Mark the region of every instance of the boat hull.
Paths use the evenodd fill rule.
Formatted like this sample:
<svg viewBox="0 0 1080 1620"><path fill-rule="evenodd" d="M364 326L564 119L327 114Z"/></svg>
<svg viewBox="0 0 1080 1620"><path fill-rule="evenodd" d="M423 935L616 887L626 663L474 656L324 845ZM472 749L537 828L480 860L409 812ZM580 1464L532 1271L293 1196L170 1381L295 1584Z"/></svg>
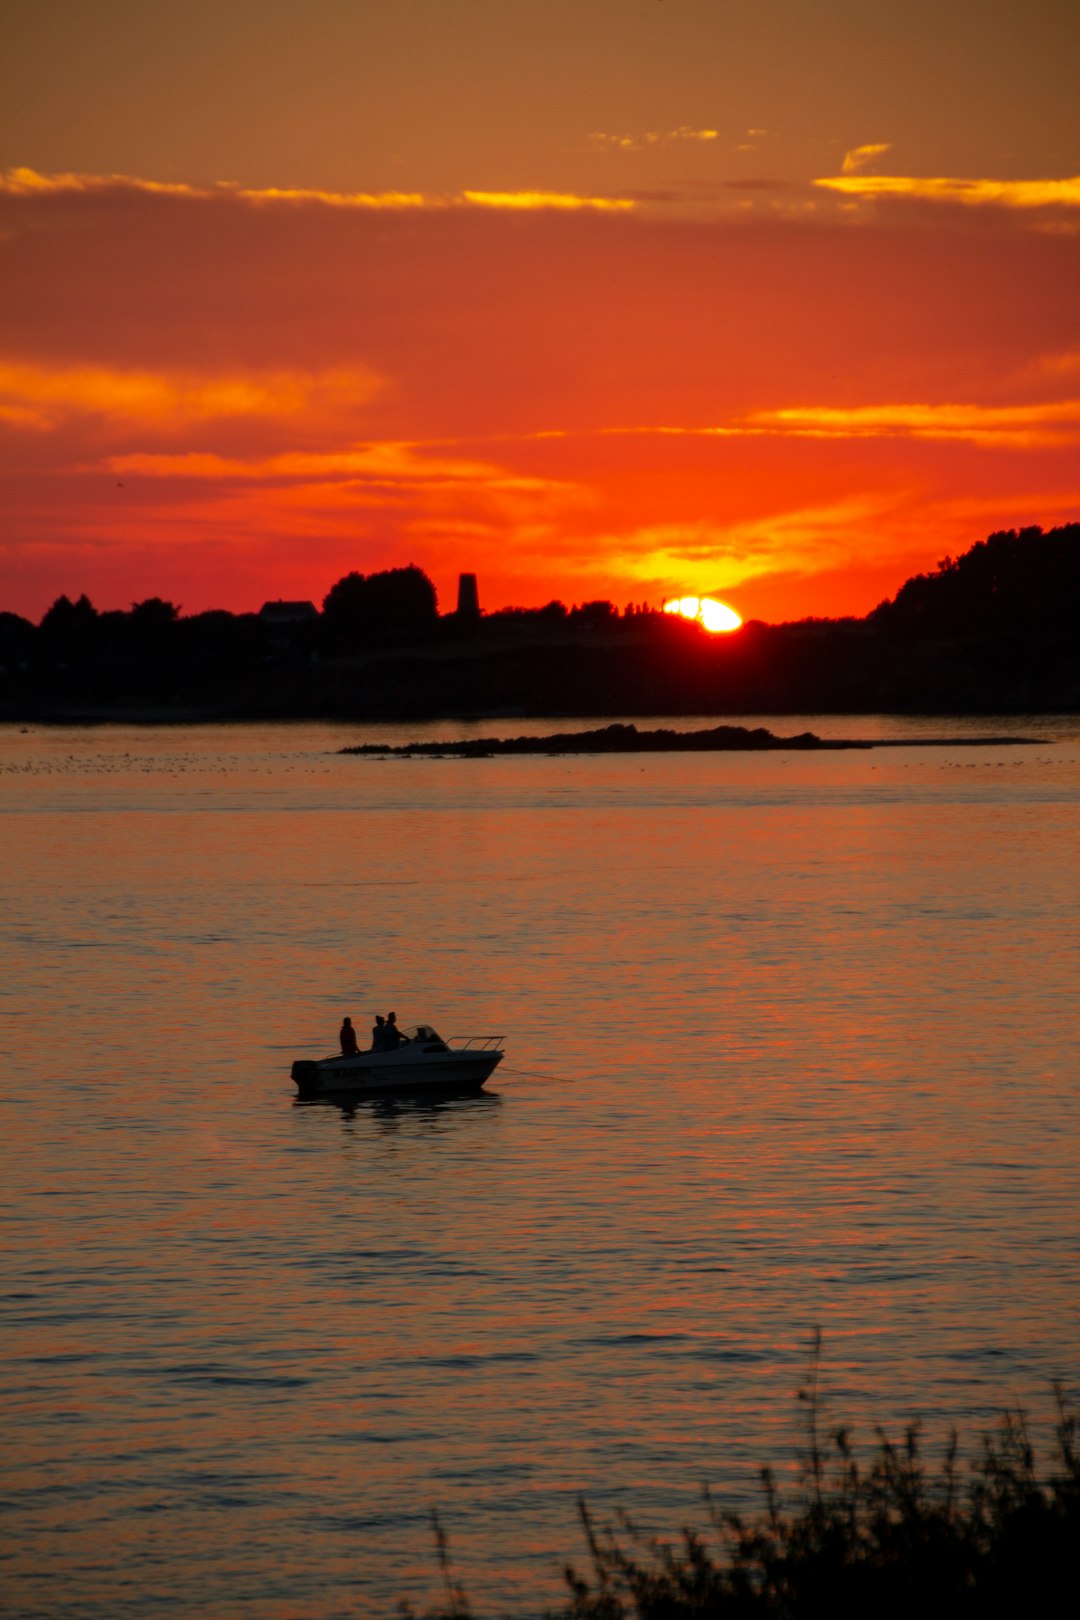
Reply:
<svg viewBox="0 0 1080 1620"><path fill-rule="evenodd" d="M448 1051L420 1058L404 1053L377 1054L363 1053L354 1058L326 1059L317 1062L298 1060L292 1064L292 1077L302 1098L344 1093L355 1095L385 1095L396 1092L418 1093L479 1091L502 1059L503 1052Z"/></svg>

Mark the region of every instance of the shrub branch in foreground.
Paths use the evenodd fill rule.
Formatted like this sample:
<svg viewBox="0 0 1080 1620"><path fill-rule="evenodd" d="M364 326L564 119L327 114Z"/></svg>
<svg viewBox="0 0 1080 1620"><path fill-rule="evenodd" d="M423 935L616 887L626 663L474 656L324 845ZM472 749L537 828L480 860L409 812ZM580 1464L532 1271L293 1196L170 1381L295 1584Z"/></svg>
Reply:
<svg viewBox="0 0 1080 1620"><path fill-rule="evenodd" d="M822 1433L817 1340L811 1377L799 1396L806 1414L806 1438L799 1454L800 1490L791 1504L782 1502L771 1469L762 1470L763 1509L753 1517L722 1510L705 1489L708 1530L685 1528L673 1544L643 1533L624 1515L602 1527L583 1503L579 1506L590 1566L586 1574L568 1568L569 1600L551 1620L742 1620L819 1620L919 1620L1068 1615L1077 1611L1080 1559L1080 1459L1077 1418L1059 1385L1055 1385L1058 1416L1052 1469L1040 1478L1022 1411L1006 1411L994 1435L984 1437L979 1455L963 1469L955 1430L936 1472L924 1460L918 1424L897 1444L880 1431L871 1461L860 1465L845 1427ZM437 1523L437 1550L450 1604L428 1620L469 1620L473 1610L450 1570L445 1534Z"/></svg>

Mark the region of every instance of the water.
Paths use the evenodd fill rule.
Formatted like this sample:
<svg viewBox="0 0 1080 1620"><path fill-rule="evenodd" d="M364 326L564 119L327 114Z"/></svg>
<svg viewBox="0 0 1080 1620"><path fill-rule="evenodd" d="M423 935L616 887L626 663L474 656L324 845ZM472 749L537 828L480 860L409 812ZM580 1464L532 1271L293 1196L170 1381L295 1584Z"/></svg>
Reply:
<svg viewBox="0 0 1080 1620"><path fill-rule="evenodd" d="M810 1333L821 1326L831 1414L863 1432L922 1417L933 1446L956 1421L973 1443L1005 1401L1028 1404L1044 1439L1051 1379L1080 1376L1080 1036L1077 1029L1080 722L909 722L800 718L768 722L776 731L908 735L912 746L871 753L405 761L337 758L332 749L381 734L376 727L0 729L4 1223L0 1591L19 1616L335 1616L381 1614L438 1597L428 1511L440 1509L460 1576L485 1611L533 1614L560 1595L559 1565L581 1557L576 1498L666 1532L701 1516L701 1482L733 1506L753 1503L761 1462L791 1478ZM485 1097L434 1104L297 1105L290 1058L330 1051L344 1011L364 1030L389 1006L448 1035L506 1032L508 1057ZM1036 734L1035 748L920 748L944 730Z"/></svg>

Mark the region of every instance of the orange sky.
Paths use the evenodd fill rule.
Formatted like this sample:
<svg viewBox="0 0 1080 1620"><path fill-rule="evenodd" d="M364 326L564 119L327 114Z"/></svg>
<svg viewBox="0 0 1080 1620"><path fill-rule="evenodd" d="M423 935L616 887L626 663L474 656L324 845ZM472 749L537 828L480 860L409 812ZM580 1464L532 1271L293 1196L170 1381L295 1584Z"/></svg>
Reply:
<svg viewBox="0 0 1080 1620"><path fill-rule="evenodd" d="M478 572L484 606L606 596L621 604L687 591L720 595L747 617L864 612L916 571L1000 527L1077 519L1080 508L1080 132L1068 71L1080 39L1075 6L942 0L936 7L595 0L572 6L405 0L393 9L333 2L155 8L109 0L91 9L46 0L12 10L2 137L0 411L5 522L0 544L0 606L38 617L62 589L109 608L157 593L197 609L257 607L268 595L320 598L342 572L417 562L452 607L458 570Z"/></svg>

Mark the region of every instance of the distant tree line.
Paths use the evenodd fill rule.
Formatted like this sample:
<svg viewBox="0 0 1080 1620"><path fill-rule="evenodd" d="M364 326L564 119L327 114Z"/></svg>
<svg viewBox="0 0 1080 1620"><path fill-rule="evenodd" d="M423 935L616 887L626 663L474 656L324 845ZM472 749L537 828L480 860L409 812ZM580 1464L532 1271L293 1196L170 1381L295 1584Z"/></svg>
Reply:
<svg viewBox="0 0 1080 1620"><path fill-rule="evenodd" d="M184 652L216 658L272 658L287 645L324 658L345 657L412 641L425 641L453 628L454 614L439 616L435 585L423 570L412 564L369 574L351 571L336 582L323 599L320 612L309 617L212 610L184 617L179 605L155 596L133 604L129 610L99 611L87 596L59 596L37 624L14 613L0 611L0 667L29 661L43 667L111 657L158 661ZM538 608L507 608L485 615L484 622L504 628L527 625L604 629L620 622L620 612L610 601L594 600L570 607L557 600ZM627 607L622 617L632 619L651 614L644 604Z"/></svg>
<svg viewBox="0 0 1080 1620"><path fill-rule="evenodd" d="M267 603L261 613L206 612L185 616L178 605L154 596L126 610L99 612L85 595L58 598L38 623L0 611L0 717L174 709L215 716L405 718L445 715L606 715L724 713L1080 710L1080 522L1057 528L1000 532L906 584L863 619L809 619L771 626L752 621L733 635L713 637L692 621L641 606L620 611L606 600L505 609L478 618L439 613L434 584L415 564L365 575L353 570L331 586L318 612L311 603Z"/></svg>
<svg viewBox="0 0 1080 1620"><path fill-rule="evenodd" d="M239 657L260 655L264 645L263 627L257 614L236 615L218 609L183 618L179 606L156 597L132 604L130 611L114 610L99 612L84 593L74 601L62 594L45 613L38 627L14 613L0 613L0 663L28 660L39 666L80 663L98 658L116 657L155 661L181 650L213 654L228 652Z"/></svg>

